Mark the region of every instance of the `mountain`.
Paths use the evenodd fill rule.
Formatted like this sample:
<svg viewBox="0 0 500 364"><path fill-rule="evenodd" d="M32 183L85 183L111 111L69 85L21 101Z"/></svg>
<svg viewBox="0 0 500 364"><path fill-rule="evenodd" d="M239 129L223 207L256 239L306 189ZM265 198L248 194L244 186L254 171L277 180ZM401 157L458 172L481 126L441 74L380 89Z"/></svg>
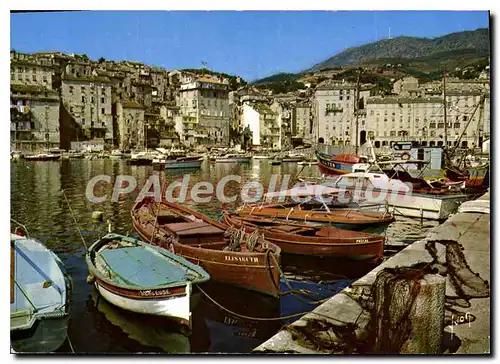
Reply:
<svg viewBox="0 0 500 364"><path fill-rule="evenodd" d="M466 31L449 34L441 37L431 39L402 36L391 39L382 40L357 47L350 48L333 56L326 60L315 65L306 71L313 72L328 68L332 68L351 65L365 64L377 59L385 59L389 58L402 59L411 59L427 57L440 53L447 52L451 54L465 50L471 50L475 51L482 56L489 55L490 43L490 37L489 30L485 28L481 28L473 31Z"/></svg>

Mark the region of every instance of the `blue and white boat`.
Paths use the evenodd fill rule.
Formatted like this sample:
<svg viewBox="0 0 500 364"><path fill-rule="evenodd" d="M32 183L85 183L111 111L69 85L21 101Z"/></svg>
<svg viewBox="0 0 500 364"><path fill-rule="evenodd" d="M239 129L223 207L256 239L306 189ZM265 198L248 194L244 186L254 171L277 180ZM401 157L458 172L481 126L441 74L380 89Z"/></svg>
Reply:
<svg viewBox="0 0 500 364"><path fill-rule="evenodd" d="M18 229L16 234L11 234L11 244L10 251L11 267L10 290L10 321L11 345L14 351L19 353L50 352L57 350L66 341L68 325L72 283L60 259L40 242L28 236L26 229Z"/></svg>
<svg viewBox="0 0 500 364"><path fill-rule="evenodd" d="M163 248L148 244L132 238L110 233L97 241L90 247L86 256L87 265L90 273L89 282L93 282L101 295L110 303L123 309L137 313L169 317L191 328L191 322L190 298L192 291L192 285L207 281L211 277L202 268Z"/></svg>

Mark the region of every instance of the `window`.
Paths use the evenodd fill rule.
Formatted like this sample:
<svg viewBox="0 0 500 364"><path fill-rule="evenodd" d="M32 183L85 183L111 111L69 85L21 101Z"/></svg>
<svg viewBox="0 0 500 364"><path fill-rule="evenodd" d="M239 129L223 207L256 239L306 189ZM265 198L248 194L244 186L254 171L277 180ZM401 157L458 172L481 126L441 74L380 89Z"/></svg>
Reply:
<svg viewBox="0 0 500 364"><path fill-rule="evenodd" d="M85 119L82 119L82 125L85 125Z"/></svg>
<svg viewBox="0 0 500 364"><path fill-rule="evenodd" d="M72 94L74 93L74 89L73 86L69 86L69 93Z"/></svg>
<svg viewBox="0 0 500 364"><path fill-rule="evenodd" d="M101 114L105 114L105 108L101 108Z"/></svg>
<svg viewBox="0 0 500 364"><path fill-rule="evenodd" d="M435 141L430 141L429 144L430 147L434 147L435 145Z"/></svg>
<svg viewBox="0 0 500 364"><path fill-rule="evenodd" d="M443 147L443 141L438 141L437 144L437 146L441 147L442 145Z"/></svg>
<svg viewBox="0 0 500 364"><path fill-rule="evenodd" d="M346 96L346 100L349 100L350 98L350 96Z"/></svg>
<svg viewBox="0 0 500 364"><path fill-rule="evenodd" d="M101 103L105 103L105 98L103 97L101 97Z"/></svg>
<svg viewBox="0 0 500 364"><path fill-rule="evenodd" d="M85 96L83 96L82 95L81 100L84 104L86 101L86 100Z"/></svg>
<svg viewBox="0 0 500 364"><path fill-rule="evenodd" d="M444 128L444 123L438 123L437 127L439 128L437 129Z"/></svg>
<svg viewBox="0 0 500 364"><path fill-rule="evenodd" d="M391 131L390 134L391 137L395 137L396 135L396 131Z"/></svg>
<svg viewBox="0 0 500 364"><path fill-rule="evenodd" d="M83 92L87 91L86 90L85 86L81 86L81 91Z"/></svg>
<svg viewBox="0 0 500 364"><path fill-rule="evenodd" d="M463 117L463 121L467 121L467 117L465 114Z"/></svg>
<svg viewBox="0 0 500 364"><path fill-rule="evenodd" d="M435 122L431 122L429 125L430 128L436 128L436 123Z"/></svg>
<svg viewBox="0 0 500 364"><path fill-rule="evenodd" d="M95 101L95 99L92 95L91 100L91 102L94 103Z"/></svg>
<svg viewBox="0 0 500 364"><path fill-rule="evenodd" d="M33 74L32 77L33 81L37 81L37 78L35 74Z"/></svg>
<svg viewBox="0 0 500 364"><path fill-rule="evenodd" d="M343 100L343 96L339 96L339 100L342 101Z"/></svg>
<svg viewBox="0 0 500 364"><path fill-rule="evenodd" d="M460 123L454 123L454 128L460 128Z"/></svg>

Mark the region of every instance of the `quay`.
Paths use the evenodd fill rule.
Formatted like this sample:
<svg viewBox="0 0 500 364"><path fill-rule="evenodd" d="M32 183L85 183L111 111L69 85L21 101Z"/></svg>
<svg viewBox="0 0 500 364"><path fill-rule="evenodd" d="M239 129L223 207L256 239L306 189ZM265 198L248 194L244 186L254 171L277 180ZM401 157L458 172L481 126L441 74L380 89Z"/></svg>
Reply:
<svg viewBox="0 0 500 364"><path fill-rule="evenodd" d="M399 353L416 354L422 353L439 354L491 354L490 321L490 245L490 192L476 200L462 204L458 212L429 233L425 239L415 242L381 264L351 285L293 323L285 326L276 334L253 350L254 353L340 354L347 353L390 353L390 350L376 350L373 345L367 349L366 343L376 341L385 323L395 326L394 322L406 323L401 317L401 309L397 310L396 300L402 301L402 305L409 302L401 291L394 295L385 312L389 317L389 321L374 322L374 307L378 307L372 296L377 278L382 271L389 271L403 267L430 267L435 271L421 281L419 295L413 302L417 308L409 313L411 335ZM395 280L383 282L386 287ZM389 289L395 289L394 283ZM416 286L407 285L410 289Z"/></svg>

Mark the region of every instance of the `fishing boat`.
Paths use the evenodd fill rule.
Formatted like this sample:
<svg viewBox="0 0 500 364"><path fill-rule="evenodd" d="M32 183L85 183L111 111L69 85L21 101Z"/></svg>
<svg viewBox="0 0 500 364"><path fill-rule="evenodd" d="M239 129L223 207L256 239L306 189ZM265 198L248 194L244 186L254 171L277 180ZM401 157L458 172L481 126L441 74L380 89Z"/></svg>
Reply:
<svg viewBox="0 0 500 364"><path fill-rule="evenodd" d="M148 197L135 204L132 210L132 221L135 229L143 239L152 243L169 249L181 256L203 267L210 275L213 280L260 292L275 297L279 296L279 276L278 267L281 251L279 247L263 239L257 235L244 234L214 220L203 214L182 205L165 201L156 203L152 198Z"/></svg>
<svg viewBox="0 0 500 364"><path fill-rule="evenodd" d="M26 155L25 154L24 159L28 161L56 161L61 159L61 155L59 154L44 153L40 153L38 154L30 155Z"/></svg>
<svg viewBox="0 0 500 364"><path fill-rule="evenodd" d="M384 212L344 208L332 209L320 198L317 205L313 208L309 207L306 201L300 203L296 202L269 204L261 204L243 205L236 210L236 214L242 217L263 217L283 219L287 221L292 220L307 222L318 222L335 226L340 228L352 230L359 230L367 227L379 225L385 226L393 222L395 218L390 214Z"/></svg>
<svg viewBox="0 0 500 364"><path fill-rule="evenodd" d="M221 157L216 157L215 160L216 163L249 163L252 157L242 154L227 154Z"/></svg>
<svg viewBox="0 0 500 364"><path fill-rule="evenodd" d="M94 283L100 294L110 303L123 309L137 313L170 317L190 327L191 319L190 298L193 284L198 284L209 280L210 276L200 267L160 247L144 243L136 239L110 233L94 243L88 250L86 257L86 262L90 273L89 281Z"/></svg>
<svg viewBox="0 0 500 364"><path fill-rule="evenodd" d="M349 154L331 155L323 153L316 151L317 164L322 174L331 175L339 175L354 172L358 170L364 170L368 167L367 162L367 158Z"/></svg>
<svg viewBox="0 0 500 364"><path fill-rule="evenodd" d="M301 153L286 153L282 158L282 163L294 163L303 161L305 159L305 155L304 155Z"/></svg>
<svg viewBox="0 0 500 364"><path fill-rule="evenodd" d="M187 156L185 157L178 157L174 159L167 159L165 165L165 169L183 169L196 168L200 168L203 161L203 158L202 158L198 156Z"/></svg>
<svg viewBox="0 0 500 364"><path fill-rule="evenodd" d="M15 352L53 352L63 345L67 338L72 284L71 280L58 256L37 240L30 237L26 229L20 224L13 221L17 226L14 234L11 235L10 258L11 262L10 271L10 327L11 345Z"/></svg>
<svg viewBox="0 0 500 364"><path fill-rule="evenodd" d="M134 165L152 165L155 158L157 158L157 153L153 152L145 151L144 151L136 153L132 153L130 158L128 161L129 164Z"/></svg>
<svg viewBox="0 0 500 364"><path fill-rule="evenodd" d="M428 181L420 177L414 177L404 166L410 164L422 165L428 163L424 161L410 161L389 161L379 162L371 167L368 172L357 172L340 176L336 178L325 178L322 185L339 189L350 192L355 198L370 202L381 202L385 201L391 212L395 215L437 220L444 220L451 214L456 212L460 204L476 196L468 193L462 187L463 183L450 183L446 181ZM377 210L382 211L382 206Z"/></svg>
<svg viewBox="0 0 500 364"><path fill-rule="evenodd" d="M327 226L319 225L312 226L305 223L292 222L277 218L269 218L258 216L248 216L242 217L232 214L224 214L224 221L227 225L239 228L244 227L250 231L258 230L262 231L266 239L280 247L284 253L333 258L374 261L379 260L383 255L385 237L361 232L339 229Z"/></svg>

